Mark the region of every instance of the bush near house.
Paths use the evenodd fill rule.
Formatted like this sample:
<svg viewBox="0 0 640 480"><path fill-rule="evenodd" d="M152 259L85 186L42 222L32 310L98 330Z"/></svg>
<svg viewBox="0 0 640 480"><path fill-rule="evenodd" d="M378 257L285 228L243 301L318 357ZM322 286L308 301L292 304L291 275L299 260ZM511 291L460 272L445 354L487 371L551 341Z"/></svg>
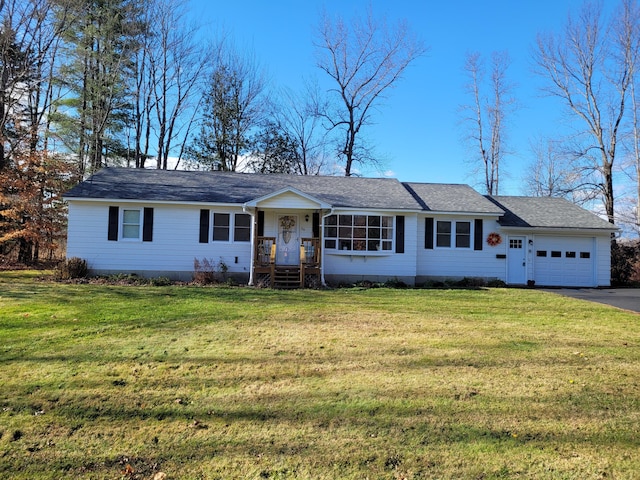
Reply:
<svg viewBox="0 0 640 480"><path fill-rule="evenodd" d="M629 240L613 242L612 247L612 260L611 264L612 286L640 286L640 240Z"/></svg>

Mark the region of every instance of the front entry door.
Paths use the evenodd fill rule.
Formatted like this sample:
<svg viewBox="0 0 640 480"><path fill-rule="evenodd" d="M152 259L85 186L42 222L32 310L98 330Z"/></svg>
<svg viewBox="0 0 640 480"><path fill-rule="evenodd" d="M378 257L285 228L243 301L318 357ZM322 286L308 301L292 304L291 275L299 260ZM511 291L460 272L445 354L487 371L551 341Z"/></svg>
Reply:
<svg viewBox="0 0 640 480"><path fill-rule="evenodd" d="M300 246L298 222L298 217L294 215L282 215L278 217L278 226L276 248L276 265L298 265L300 261Z"/></svg>
<svg viewBox="0 0 640 480"><path fill-rule="evenodd" d="M510 236L509 239L508 252L507 279L509 284L526 284L526 259L525 236Z"/></svg>

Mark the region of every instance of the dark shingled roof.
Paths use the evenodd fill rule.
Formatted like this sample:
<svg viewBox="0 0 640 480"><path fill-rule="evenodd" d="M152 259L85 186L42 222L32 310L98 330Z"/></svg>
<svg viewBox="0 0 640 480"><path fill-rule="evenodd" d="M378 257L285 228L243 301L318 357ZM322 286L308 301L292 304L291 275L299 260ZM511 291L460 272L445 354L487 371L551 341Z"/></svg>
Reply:
<svg viewBox="0 0 640 480"><path fill-rule="evenodd" d="M476 213L487 214L504 214L503 210L490 201L471 187L463 184L444 184L422 183L405 183L405 186L411 191L421 204L424 210L440 212Z"/></svg>
<svg viewBox="0 0 640 480"><path fill-rule="evenodd" d="M486 197L507 212L499 221L501 225L511 227L563 228L613 230L617 228L607 221L563 198L549 197L488 196Z"/></svg>
<svg viewBox="0 0 640 480"><path fill-rule="evenodd" d="M64 198L91 199L219 203L224 204L243 204L288 188L292 188L334 207L372 209L406 210L500 215L499 224L510 227L596 229L601 230L616 230L614 225L562 198L546 197L483 196L466 184L401 183L395 179L325 176L304 176L280 174L249 174L245 173L153 170L118 168L104 168L69 191Z"/></svg>
<svg viewBox="0 0 640 480"><path fill-rule="evenodd" d="M64 198L121 199L151 201L199 202L214 203L234 203L241 204L289 188L293 188L335 207L410 210L420 210L421 206L397 179L375 178L315 176L304 176L280 174L254 174L225 172L175 171L116 168L104 168L85 181L73 188L66 194Z"/></svg>

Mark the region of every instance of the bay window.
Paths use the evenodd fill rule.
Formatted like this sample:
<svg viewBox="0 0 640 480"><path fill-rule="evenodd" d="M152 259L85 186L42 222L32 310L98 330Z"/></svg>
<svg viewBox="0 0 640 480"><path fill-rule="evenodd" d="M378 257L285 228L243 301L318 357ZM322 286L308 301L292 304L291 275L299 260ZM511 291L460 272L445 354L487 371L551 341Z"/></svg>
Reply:
<svg viewBox="0 0 640 480"><path fill-rule="evenodd" d="M343 214L328 216L325 220L324 232L325 248L346 251L391 251L393 247L394 217L381 215L348 215Z"/></svg>

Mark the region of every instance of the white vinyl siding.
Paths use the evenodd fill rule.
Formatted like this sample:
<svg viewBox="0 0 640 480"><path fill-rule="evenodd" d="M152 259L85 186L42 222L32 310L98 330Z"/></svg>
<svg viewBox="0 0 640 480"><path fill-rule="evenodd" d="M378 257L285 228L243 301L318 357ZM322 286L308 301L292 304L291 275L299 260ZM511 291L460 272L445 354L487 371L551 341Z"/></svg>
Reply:
<svg viewBox="0 0 640 480"><path fill-rule="evenodd" d="M79 257L87 260L90 269L106 272L162 272L163 276L176 272L182 272L188 275L194 270L194 260L206 258L217 263L221 260L228 265L230 273L248 273L250 269L251 247L250 242L221 242L199 243L200 206L187 206L154 204L154 233L153 242L115 242L107 240L108 218L109 205L118 205L113 201L108 204L92 202L71 201L69 205L69 213L67 257ZM144 205L120 205L120 209L139 209L141 218ZM233 212L233 208L225 207L221 213ZM239 206L234 213L243 214L242 210Z"/></svg>
<svg viewBox="0 0 640 480"><path fill-rule="evenodd" d="M434 241L434 249L419 248L417 254L417 274L419 278L425 280L430 278L445 279L453 279L467 277L474 277L490 279L496 278L506 281L506 247L504 240L499 246L491 247L486 242L486 237L491 232L498 232L500 227L494 218L485 218L483 227L484 233L482 241L482 250L476 250L472 248L438 248ZM470 225L470 241L473 248L474 222L477 216L464 217L454 220L434 219L434 236L437 235L437 224L450 222L455 225L455 223L466 223ZM425 220L423 216L419 216L417 237L424 245L425 225ZM497 258L503 254L505 258ZM455 233L455 226L452 225Z"/></svg>

